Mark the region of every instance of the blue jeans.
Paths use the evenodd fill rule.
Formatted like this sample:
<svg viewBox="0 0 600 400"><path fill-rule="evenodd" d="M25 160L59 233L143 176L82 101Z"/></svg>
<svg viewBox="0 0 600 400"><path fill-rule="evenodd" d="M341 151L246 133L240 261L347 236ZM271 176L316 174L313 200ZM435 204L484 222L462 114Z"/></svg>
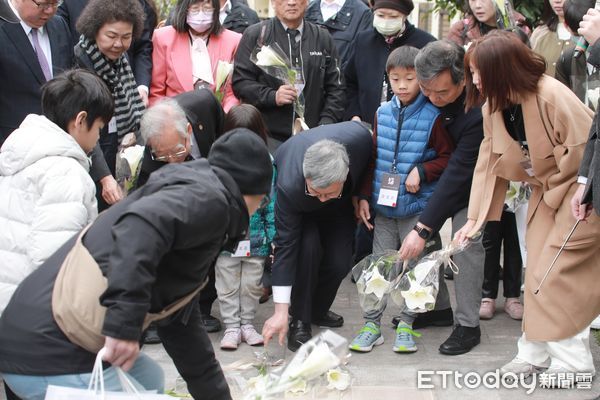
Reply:
<svg viewBox="0 0 600 400"><path fill-rule="evenodd" d="M48 385L62 386L83 389L87 389L90 382L91 374L91 373L47 376L38 376L11 374L3 374L3 378L5 382L17 396L24 400L44 400ZM164 373L161 367L146 354L140 353L133 367L127 373L131 380L138 390L155 391L162 393L164 389ZM118 377L115 368L111 367L104 370L105 391L121 391L122 388Z"/></svg>

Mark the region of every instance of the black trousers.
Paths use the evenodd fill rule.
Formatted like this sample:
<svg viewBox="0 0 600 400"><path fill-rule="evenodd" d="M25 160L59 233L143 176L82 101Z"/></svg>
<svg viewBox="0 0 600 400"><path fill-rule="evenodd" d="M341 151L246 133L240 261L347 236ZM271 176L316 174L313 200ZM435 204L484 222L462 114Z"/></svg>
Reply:
<svg viewBox="0 0 600 400"><path fill-rule="evenodd" d="M229 388L220 365L215 356L211 341L201 322L201 315L196 304L192 304L190 309L183 309L181 315L177 315L170 322L158 326L158 333L165 349L173 361L179 373L186 382L189 392L195 399L212 400L230 400L231 396ZM189 315L185 316L188 311Z"/></svg>
<svg viewBox="0 0 600 400"><path fill-rule="evenodd" d="M211 314L212 306L214 302L217 298L217 293L215 283L215 264L214 262L209 271L208 277L208 281L205 287L201 291L199 295L199 302L201 314L207 316Z"/></svg>
<svg viewBox="0 0 600 400"><path fill-rule="evenodd" d="M485 249L485 255L484 278L482 292L482 298L497 298L499 281L501 248L504 244L503 259L503 281L504 297L508 298L520 296L522 264L515 214L504 210L500 221L491 221L487 222L484 232L483 241L483 245Z"/></svg>
<svg viewBox="0 0 600 400"><path fill-rule="evenodd" d="M290 313L293 319L309 323L313 320L326 314L335 299L339 286L353 266L353 247L356 224L350 199L343 198L339 200L334 200L317 212L305 216L301 242L301 248L292 292Z"/></svg>

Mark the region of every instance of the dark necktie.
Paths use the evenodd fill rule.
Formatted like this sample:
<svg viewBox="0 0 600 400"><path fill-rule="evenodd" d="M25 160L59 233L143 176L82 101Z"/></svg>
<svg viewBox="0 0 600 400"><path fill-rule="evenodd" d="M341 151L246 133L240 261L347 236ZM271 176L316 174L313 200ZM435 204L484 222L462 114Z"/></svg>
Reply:
<svg viewBox="0 0 600 400"><path fill-rule="evenodd" d="M299 64L300 51L299 50L299 40L297 40L298 36L300 35L300 31L296 29L287 29L287 32L291 46L291 52L290 56L291 60L293 66L298 66Z"/></svg>

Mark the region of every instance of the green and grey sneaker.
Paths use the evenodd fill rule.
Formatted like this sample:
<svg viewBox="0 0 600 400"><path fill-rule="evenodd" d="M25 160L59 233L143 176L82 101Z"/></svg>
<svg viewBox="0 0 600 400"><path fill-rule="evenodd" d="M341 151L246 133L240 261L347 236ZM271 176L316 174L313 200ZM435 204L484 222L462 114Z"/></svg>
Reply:
<svg viewBox="0 0 600 400"><path fill-rule="evenodd" d="M357 336L353 340L349 346L349 349L360 352L370 352L374 346L380 345L384 343L384 339L381 334L380 327L376 324L372 322L367 322L359 332Z"/></svg>
<svg viewBox="0 0 600 400"><path fill-rule="evenodd" d="M417 347L415 341L413 340L413 336L418 337L422 335L412 330L412 326L402 321L400 321L396 329L396 337L395 342L393 347L393 351L397 353L411 353L417 351Z"/></svg>

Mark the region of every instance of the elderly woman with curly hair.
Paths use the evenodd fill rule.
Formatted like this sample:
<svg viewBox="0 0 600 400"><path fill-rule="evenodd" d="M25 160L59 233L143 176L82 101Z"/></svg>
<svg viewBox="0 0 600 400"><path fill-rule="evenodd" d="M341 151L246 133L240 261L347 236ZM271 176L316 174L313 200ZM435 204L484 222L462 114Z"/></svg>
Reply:
<svg viewBox="0 0 600 400"><path fill-rule="evenodd" d="M172 97L178 94L201 87L205 87L214 92L218 92L218 97L225 112L235 105L239 104L239 100L234 96L229 76L221 87L217 87L217 74L221 63L232 64L239 43L242 35L222 27L219 20L220 6L219 0L178 0L172 19L172 26L166 26L156 30L153 37L153 68L150 92L150 105L162 97Z"/></svg>
<svg viewBox="0 0 600 400"><path fill-rule="evenodd" d="M121 192L115 180L116 156L118 148L127 134L138 131L141 116L145 108L141 97L126 53L134 38L139 38L144 26L144 11L138 0L90 0L77 21L76 29L82 34L74 50L76 62L80 67L85 68L97 74L109 88L112 93L115 104L114 117L100 134L99 144L101 153L96 149L92 157L94 181L100 182L102 190L97 192L99 211L123 198Z"/></svg>

